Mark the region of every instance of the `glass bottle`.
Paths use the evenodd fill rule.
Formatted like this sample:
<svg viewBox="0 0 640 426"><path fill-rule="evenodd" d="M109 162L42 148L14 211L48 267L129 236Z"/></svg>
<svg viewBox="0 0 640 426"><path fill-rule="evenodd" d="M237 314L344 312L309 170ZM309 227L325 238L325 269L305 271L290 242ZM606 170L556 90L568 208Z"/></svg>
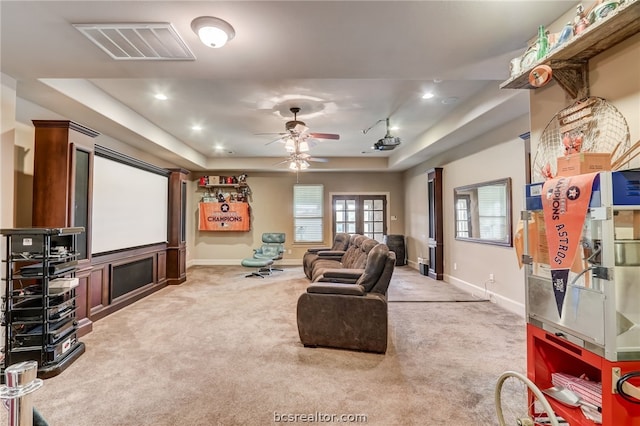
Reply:
<svg viewBox="0 0 640 426"><path fill-rule="evenodd" d="M565 26L561 32L556 44L556 48L560 46L566 42L572 37L573 33L573 26L571 22L568 22Z"/></svg>
<svg viewBox="0 0 640 426"><path fill-rule="evenodd" d="M538 41L537 58L538 60L542 58L547 54L548 48L548 40L544 25L540 25L538 32Z"/></svg>

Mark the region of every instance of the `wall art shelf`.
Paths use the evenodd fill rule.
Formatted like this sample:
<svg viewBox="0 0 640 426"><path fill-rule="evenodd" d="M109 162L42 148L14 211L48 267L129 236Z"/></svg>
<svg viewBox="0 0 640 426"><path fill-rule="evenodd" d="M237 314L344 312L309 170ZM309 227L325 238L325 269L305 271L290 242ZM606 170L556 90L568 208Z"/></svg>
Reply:
<svg viewBox="0 0 640 426"><path fill-rule="evenodd" d="M561 46L553 50L544 57L504 82L500 85L500 89L536 89L529 83L529 74L536 67L540 65L549 65L553 72L553 77L572 99L580 99L589 96L588 69L588 60L595 56L640 32L640 1L634 0L622 4L605 18L591 25L582 33L574 37Z"/></svg>

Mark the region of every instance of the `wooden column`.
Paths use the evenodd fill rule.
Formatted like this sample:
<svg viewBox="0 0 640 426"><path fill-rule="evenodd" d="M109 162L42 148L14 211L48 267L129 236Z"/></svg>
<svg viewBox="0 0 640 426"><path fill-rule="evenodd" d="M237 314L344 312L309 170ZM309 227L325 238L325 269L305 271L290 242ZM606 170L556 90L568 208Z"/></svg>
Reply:
<svg viewBox="0 0 640 426"><path fill-rule="evenodd" d="M186 280L186 193L188 171L183 169L170 169L169 184L168 241L166 261L166 274L168 284L180 284Z"/></svg>
<svg viewBox="0 0 640 426"><path fill-rule="evenodd" d="M80 279L80 285L77 291L76 302L78 307L79 335L87 334L92 328L92 323L87 316L90 285L88 278L91 268L90 260L91 256L90 244L91 226L92 182L94 139L99 133L74 122L66 120L33 120L35 131L32 227L69 227L82 226L86 231L78 238L79 264L77 275Z"/></svg>
<svg viewBox="0 0 640 426"><path fill-rule="evenodd" d="M444 252L443 217L443 209L442 168L435 168L427 171L427 177L428 181L427 186L428 192L427 196L428 204L428 236L429 258L429 269L428 273L429 277L438 280L442 280L444 273L444 265L443 256Z"/></svg>

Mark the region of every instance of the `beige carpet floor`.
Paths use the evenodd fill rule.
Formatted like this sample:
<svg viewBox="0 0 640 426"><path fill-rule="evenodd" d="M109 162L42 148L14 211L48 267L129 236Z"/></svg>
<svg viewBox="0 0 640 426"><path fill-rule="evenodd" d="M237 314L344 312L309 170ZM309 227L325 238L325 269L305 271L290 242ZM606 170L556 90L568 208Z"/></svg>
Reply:
<svg viewBox="0 0 640 426"><path fill-rule="evenodd" d="M308 284L300 267L290 267L267 278L246 278L243 267L191 267L186 284L166 288L95 323L93 332L80 339L86 344L86 352L60 375L46 380L43 387L34 394L34 404L51 426L142 425L267 425L291 423L294 415L311 414L321 416L316 423L333 424L326 416L365 415L367 425L497 425L493 400L494 385L500 373L507 369L525 371L525 328L523 319L491 303L480 301L448 284L434 281L407 267L397 267L389 291L389 349L385 355L321 348L303 348L298 339L295 314L297 298ZM3 410L0 422L6 424L6 414Z"/></svg>

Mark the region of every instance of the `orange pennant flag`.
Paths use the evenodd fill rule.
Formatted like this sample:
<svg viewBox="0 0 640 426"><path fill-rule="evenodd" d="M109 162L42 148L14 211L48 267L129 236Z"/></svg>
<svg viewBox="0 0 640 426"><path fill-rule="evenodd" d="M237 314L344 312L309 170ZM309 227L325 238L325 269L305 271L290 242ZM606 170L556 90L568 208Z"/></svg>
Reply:
<svg viewBox="0 0 640 426"><path fill-rule="evenodd" d="M543 186L542 197L542 202L545 221L553 288L559 315L562 316L562 310L569 273L575 258L577 249L579 247L584 223L590 200L594 181L599 173L591 173L567 177L560 177L546 181Z"/></svg>

